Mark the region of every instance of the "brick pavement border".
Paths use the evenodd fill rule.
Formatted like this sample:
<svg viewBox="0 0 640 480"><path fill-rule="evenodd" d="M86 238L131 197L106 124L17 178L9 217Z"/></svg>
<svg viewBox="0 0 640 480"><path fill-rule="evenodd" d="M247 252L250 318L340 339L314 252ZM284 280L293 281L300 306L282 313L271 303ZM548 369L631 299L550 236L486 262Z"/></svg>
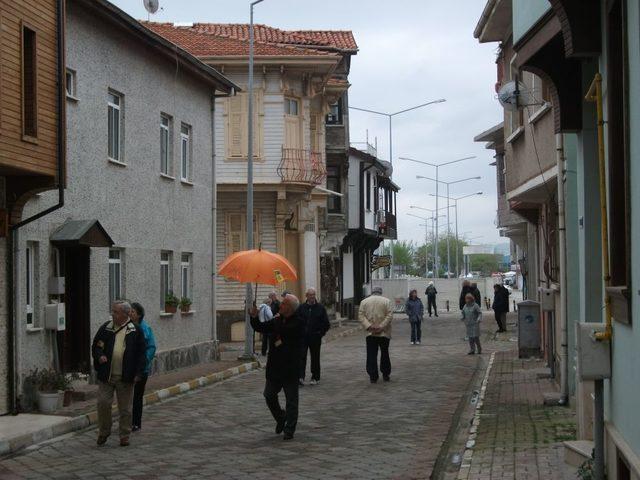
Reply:
<svg viewBox="0 0 640 480"><path fill-rule="evenodd" d="M89 427L97 423L97 410L71 418L67 421L27 434L15 437L5 441L0 441L0 458L17 452L32 445L66 434ZM146 394L144 398L144 405L151 405L187 392L213 384L250 371L262 368L262 361L256 361L229 368L225 370L197 378ZM325 343L357 333L362 328L359 324L338 333L328 336L324 339ZM113 413L117 414L117 407L113 406Z"/></svg>
<svg viewBox="0 0 640 480"><path fill-rule="evenodd" d="M485 372L477 402L475 406L475 413L469 430L469 434L458 473L457 480L468 480L469 478L471 463L475 446L478 428L480 423L481 413L482 408L487 389L490 373L494 363L496 352L492 352Z"/></svg>

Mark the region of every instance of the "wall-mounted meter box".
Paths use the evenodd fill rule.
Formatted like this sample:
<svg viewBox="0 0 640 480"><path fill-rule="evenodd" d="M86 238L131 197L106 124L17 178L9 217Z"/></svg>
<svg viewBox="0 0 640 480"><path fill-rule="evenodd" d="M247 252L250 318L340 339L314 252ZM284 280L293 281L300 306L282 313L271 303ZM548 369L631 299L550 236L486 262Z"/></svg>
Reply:
<svg viewBox="0 0 640 480"><path fill-rule="evenodd" d="M61 331L65 330L66 326L65 303L58 303L56 304L51 304L45 305L44 325L46 329L50 330Z"/></svg>
<svg viewBox="0 0 640 480"><path fill-rule="evenodd" d="M541 340L540 303L535 301L527 300L518 303L518 340L519 358L539 357L541 354Z"/></svg>
<svg viewBox="0 0 640 480"><path fill-rule="evenodd" d="M554 289L541 287L539 289L540 305L542 311L555 311L555 298L556 292Z"/></svg>
<svg viewBox="0 0 640 480"><path fill-rule="evenodd" d="M600 341L595 339L596 333L605 331L605 324L593 322L591 323L578 323L576 327L577 329L577 372L581 380L598 380L611 378L610 341Z"/></svg>

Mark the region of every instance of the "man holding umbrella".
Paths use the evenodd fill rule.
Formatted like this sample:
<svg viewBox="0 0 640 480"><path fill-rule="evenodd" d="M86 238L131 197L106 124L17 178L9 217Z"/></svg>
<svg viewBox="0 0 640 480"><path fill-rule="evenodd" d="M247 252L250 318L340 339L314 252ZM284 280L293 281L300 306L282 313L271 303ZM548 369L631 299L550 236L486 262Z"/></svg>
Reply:
<svg viewBox="0 0 640 480"><path fill-rule="evenodd" d="M293 438L297 422L298 412L299 387L298 380L300 361L300 354L304 330L304 324L297 312L300 304L298 298L288 293L281 303L279 313L271 320L261 323L257 317L251 316L251 325L255 331L269 335L269 347L266 370L266 383L264 391L265 400L276 422L275 432L279 434L284 431L284 440L289 440ZM286 401L285 410L281 407L278 397L279 391L283 389Z"/></svg>

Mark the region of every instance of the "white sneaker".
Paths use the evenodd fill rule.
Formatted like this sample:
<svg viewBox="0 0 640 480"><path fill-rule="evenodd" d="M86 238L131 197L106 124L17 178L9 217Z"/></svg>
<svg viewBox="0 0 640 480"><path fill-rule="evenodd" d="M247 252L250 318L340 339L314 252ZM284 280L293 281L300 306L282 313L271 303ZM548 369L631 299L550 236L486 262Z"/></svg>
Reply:
<svg viewBox="0 0 640 480"><path fill-rule="evenodd" d="M310 384L311 385L317 385L319 382L319 380L311 379Z"/></svg>
<svg viewBox="0 0 640 480"><path fill-rule="evenodd" d="M421 345L419 344L422 342L418 341L416 343L417 345Z"/></svg>
<svg viewBox="0 0 640 480"><path fill-rule="evenodd" d="M415 342L411 341L410 343L411 345L415 345Z"/></svg>

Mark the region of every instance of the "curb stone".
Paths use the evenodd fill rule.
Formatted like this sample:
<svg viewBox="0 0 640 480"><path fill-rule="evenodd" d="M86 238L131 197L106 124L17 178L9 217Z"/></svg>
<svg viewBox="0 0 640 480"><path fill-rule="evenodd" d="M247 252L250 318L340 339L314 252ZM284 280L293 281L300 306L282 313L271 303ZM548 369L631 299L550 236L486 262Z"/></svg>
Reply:
<svg viewBox="0 0 640 480"><path fill-rule="evenodd" d="M469 429L469 435L466 444L457 478L457 480L468 480L470 475L471 463L478 433L478 429L480 422L482 408L487 389L490 373L494 363L496 352L493 352L489 360L482 383L480 393L475 408L476 408L474 416Z"/></svg>
<svg viewBox="0 0 640 480"><path fill-rule="evenodd" d="M18 436L0 442L0 457L17 452L30 446L69 433L86 428L97 423L97 411L69 418L69 419L56 425L42 429L32 433ZM206 386L214 384L226 379L246 373L250 371L260 369L261 365L257 360L201 377L166 388L149 393L144 396L144 405L148 406L178 395ZM117 414L117 407L113 406L112 412Z"/></svg>

